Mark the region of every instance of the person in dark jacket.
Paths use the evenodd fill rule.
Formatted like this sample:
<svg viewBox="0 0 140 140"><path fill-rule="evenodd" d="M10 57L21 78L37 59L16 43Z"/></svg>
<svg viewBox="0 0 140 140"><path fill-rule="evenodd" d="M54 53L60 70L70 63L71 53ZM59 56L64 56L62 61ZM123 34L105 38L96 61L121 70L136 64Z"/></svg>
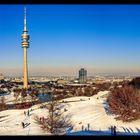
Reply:
<svg viewBox="0 0 140 140"><path fill-rule="evenodd" d="M28 113L28 117L29 115L29 109L27 113Z"/></svg>
<svg viewBox="0 0 140 140"><path fill-rule="evenodd" d="M22 126L24 129L25 125L24 122L22 122Z"/></svg>
<svg viewBox="0 0 140 140"><path fill-rule="evenodd" d="M113 126L110 127L111 133L113 136Z"/></svg>
<svg viewBox="0 0 140 140"><path fill-rule="evenodd" d="M87 125L88 127L88 131L90 127L90 126L89 122Z"/></svg>
<svg viewBox="0 0 140 140"><path fill-rule="evenodd" d="M113 127L113 133L115 137L116 135L116 126Z"/></svg>
<svg viewBox="0 0 140 140"><path fill-rule="evenodd" d="M82 132L84 130L84 126L82 124Z"/></svg>

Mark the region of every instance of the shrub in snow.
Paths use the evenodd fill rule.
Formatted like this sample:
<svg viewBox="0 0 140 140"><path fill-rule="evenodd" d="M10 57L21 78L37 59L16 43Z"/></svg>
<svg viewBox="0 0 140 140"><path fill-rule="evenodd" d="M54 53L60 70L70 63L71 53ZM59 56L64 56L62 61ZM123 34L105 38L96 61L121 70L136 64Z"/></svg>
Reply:
<svg viewBox="0 0 140 140"><path fill-rule="evenodd" d="M129 122L133 120L139 119L140 117L140 97L139 90L129 86L125 86L123 87L114 89L110 95L108 96L107 100L109 107L110 111L115 114L117 115L116 119L121 120L125 122Z"/></svg>

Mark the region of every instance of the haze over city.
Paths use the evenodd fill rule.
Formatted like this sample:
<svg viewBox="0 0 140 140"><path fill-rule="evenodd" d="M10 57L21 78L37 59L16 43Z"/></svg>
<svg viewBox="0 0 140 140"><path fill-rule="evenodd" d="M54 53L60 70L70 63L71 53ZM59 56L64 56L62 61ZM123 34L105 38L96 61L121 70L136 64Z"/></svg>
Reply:
<svg viewBox="0 0 140 140"><path fill-rule="evenodd" d="M77 75L79 69L84 66L88 71L88 75L103 74L139 74L140 68L140 64L138 60L140 60L140 54L139 56L140 48L140 5L79 5L46 5L27 5L27 26L30 36L30 47L28 51L29 76L32 75ZM1 12L0 13L0 20L1 18L0 27L1 46L0 65L1 65L0 72L7 76L18 75L22 76L23 63L23 50L21 47L21 37L23 26L23 5L17 4L19 5L0 5Z"/></svg>

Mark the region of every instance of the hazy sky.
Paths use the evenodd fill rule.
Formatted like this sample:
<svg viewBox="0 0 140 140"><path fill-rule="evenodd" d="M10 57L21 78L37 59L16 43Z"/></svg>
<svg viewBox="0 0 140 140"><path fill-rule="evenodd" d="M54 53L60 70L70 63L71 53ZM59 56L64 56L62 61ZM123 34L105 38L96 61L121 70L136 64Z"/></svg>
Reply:
<svg viewBox="0 0 140 140"><path fill-rule="evenodd" d="M105 74L120 73L140 74L140 5L87 5L81 4L77 5L45 5L27 5L27 27L30 38L30 48L28 49L28 53L29 75L74 75L78 75L78 70L82 67L86 68L89 75L94 75L98 73ZM0 5L0 73L7 75L23 75L23 49L21 46L21 35L23 31L23 27L24 5L10 5Z"/></svg>

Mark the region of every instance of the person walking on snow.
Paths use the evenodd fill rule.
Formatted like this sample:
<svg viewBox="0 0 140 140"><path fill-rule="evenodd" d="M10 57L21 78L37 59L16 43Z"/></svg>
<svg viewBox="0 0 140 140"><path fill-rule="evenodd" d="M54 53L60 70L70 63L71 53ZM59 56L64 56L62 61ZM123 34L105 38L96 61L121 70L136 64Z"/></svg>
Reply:
<svg viewBox="0 0 140 140"><path fill-rule="evenodd" d="M22 124L23 129L25 125L23 121Z"/></svg>
<svg viewBox="0 0 140 140"><path fill-rule="evenodd" d="M88 127L88 131L90 127L90 126L89 122L87 125Z"/></svg>
<svg viewBox="0 0 140 140"><path fill-rule="evenodd" d="M84 126L82 124L82 132L84 130Z"/></svg>
<svg viewBox="0 0 140 140"><path fill-rule="evenodd" d="M28 113L28 117L29 115L29 109L27 113Z"/></svg>
<svg viewBox="0 0 140 140"><path fill-rule="evenodd" d="M113 127L113 133L115 137L116 135L116 126Z"/></svg>

